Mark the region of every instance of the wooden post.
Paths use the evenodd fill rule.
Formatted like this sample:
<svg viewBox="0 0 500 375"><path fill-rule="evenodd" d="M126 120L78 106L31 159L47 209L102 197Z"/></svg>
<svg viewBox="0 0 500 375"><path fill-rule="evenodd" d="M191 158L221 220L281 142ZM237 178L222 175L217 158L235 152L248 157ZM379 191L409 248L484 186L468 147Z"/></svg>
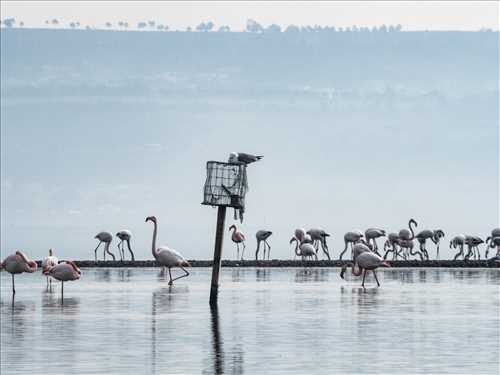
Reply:
<svg viewBox="0 0 500 375"><path fill-rule="evenodd" d="M221 263L221 256L222 252L224 231L226 212L226 206L218 206L217 222L216 233L213 262L212 275L210 297L210 306L216 306L217 304L218 292L219 274Z"/></svg>

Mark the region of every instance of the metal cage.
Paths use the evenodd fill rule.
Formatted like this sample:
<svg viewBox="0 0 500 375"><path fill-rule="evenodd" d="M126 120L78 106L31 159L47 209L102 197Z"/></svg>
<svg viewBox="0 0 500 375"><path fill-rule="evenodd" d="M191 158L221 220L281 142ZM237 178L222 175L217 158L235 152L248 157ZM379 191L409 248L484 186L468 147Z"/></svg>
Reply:
<svg viewBox="0 0 500 375"><path fill-rule="evenodd" d="M204 187L203 205L220 206L227 206L244 210L245 202L245 195L248 188L247 181L246 164L236 164L214 161L208 161L206 165L207 171L207 176Z"/></svg>

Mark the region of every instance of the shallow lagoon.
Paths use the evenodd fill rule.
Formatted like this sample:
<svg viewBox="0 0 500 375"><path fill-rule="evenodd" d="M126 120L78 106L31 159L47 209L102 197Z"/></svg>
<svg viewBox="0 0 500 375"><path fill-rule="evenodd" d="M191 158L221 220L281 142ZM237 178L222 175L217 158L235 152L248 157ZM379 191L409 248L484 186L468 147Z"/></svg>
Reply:
<svg viewBox="0 0 500 375"><path fill-rule="evenodd" d="M500 344L500 269L387 269L378 271L381 288L376 288L372 278L367 278L367 289L363 291L357 278L340 279L338 268L223 268L218 311L211 311L208 304L210 268L192 268L190 277L169 288L166 277L157 268L95 269L83 268L82 280L65 284L64 305L60 299L60 284L56 283L52 293L45 291L45 280L40 274L16 276L16 298L12 307L10 274L1 272L1 374L166 373L170 374L227 373L231 374L352 373L408 374L413 373L498 374Z"/></svg>

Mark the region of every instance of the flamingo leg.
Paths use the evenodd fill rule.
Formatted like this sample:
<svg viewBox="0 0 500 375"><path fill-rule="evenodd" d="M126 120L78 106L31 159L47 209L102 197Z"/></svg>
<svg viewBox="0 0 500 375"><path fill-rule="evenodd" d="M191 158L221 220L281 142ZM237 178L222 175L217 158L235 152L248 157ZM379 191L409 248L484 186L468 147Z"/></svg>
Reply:
<svg viewBox="0 0 500 375"><path fill-rule="evenodd" d="M185 273L186 274L177 277L173 279L172 278L172 282L179 279L189 276L189 272L183 267L182 266L178 267L181 268Z"/></svg>
<svg viewBox="0 0 500 375"><path fill-rule="evenodd" d="M64 299L64 281L62 281L61 284L61 300L63 303Z"/></svg>
<svg viewBox="0 0 500 375"><path fill-rule="evenodd" d="M135 257L133 252L130 246L130 242L128 239L127 242L128 249L131 255L131 260L134 261L135 261Z"/></svg>
<svg viewBox="0 0 500 375"><path fill-rule="evenodd" d="M270 253L271 247L267 241L268 240L265 240L265 244L267 244L268 248L268 261L270 258Z"/></svg>
<svg viewBox="0 0 500 375"><path fill-rule="evenodd" d="M236 243L237 247L237 258L236 258L238 261L239 257L239 243Z"/></svg>
<svg viewBox="0 0 500 375"><path fill-rule="evenodd" d="M97 251L102 242L101 240L95 249L95 261L97 261Z"/></svg>
<svg viewBox="0 0 500 375"><path fill-rule="evenodd" d="M243 247L241 256L241 260L244 260L244 253L246 246L244 240L242 243Z"/></svg>
<svg viewBox="0 0 500 375"><path fill-rule="evenodd" d="M169 277L169 283L167 284L172 285L173 283L171 272L171 267L168 267Z"/></svg>
<svg viewBox="0 0 500 375"><path fill-rule="evenodd" d="M117 245L118 251L119 249L120 260L123 261L122 249L120 248L120 244L124 243L123 242L123 240L121 240Z"/></svg>
<svg viewBox="0 0 500 375"><path fill-rule="evenodd" d="M339 260L342 260L342 257L347 250L348 248L348 241L345 241L345 246L344 250L340 253L339 258Z"/></svg>
<svg viewBox="0 0 500 375"><path fill-rule="evenodd" d="M322 250L326 255L328 260L331 260L329 253L328 247L326 243L326 240L323 240L321 243Z"/></svg>
<svg viewBox="0 0 500 375"><path fill-rule="evenodd" d="M362 283L362 287L365 288L365 286L364 286L366 274L366 270L363 270L363 276Z"/></svg>
<svg viewBox="0 0 500 375"><path fill-rule="evenodd" d="M255 256L256 261L258 261L258 255L260 248L260 239L257 243L257 247L256 251Z"/></svg>
<svg viewBox="0 0 500 375"><path fill-rule="evenodd" d="M380 287L380 284L377 277L375 270L372 270L374 277L377 283L377 286Z"/></svg>
<svg viewBox="0 0 500 375"><path fill-rule="evenodd" d="M13 296L16 292L15 289L14 274L12 274L12 290Z"/></svg>

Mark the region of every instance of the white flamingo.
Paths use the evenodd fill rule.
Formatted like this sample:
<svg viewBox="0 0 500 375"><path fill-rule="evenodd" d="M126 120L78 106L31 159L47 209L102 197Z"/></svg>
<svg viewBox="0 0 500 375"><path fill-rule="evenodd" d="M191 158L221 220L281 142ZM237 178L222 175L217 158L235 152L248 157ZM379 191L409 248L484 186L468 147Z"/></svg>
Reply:
<svg viewBox="0 0 500 375"><path fill-rule="evenodd" d="M45 274L49 269L53 267L59 263L58 258L53 254L53 250L49 248L49 255L43 259L42 264L42 274ZM51 290L52 284L52 279L48 276L46 276L47 282L47 288Z"/></svg>
<svg viewBox="0 0 500 375"><path fill-rule="evenodd" d="M106 253L107 253L112 256L113 260L115 260L115 258L114 254L110 252L109 248L110 244L112 241L112 237L111 233L105 231L98 233L94 238L98 239L99 243L95 249L95 259L97 262L97 251L102 242L103 243L105 244L104 251L104 260L106 260Z"/></svg>
<svg viewBox="0 0 500 375"><path fill-rule="evenodd" d="M73 261L64 261L48 269L43 271L44 275L53 277L57 280L61 281L61 300L65 299L64 298L64 282L68 281L72 281L80 279L81 275L81 271L80 270Z"/></svg>
<svg viewBox="0 0 500 375"><path fill-rule="evenodd" d="M37 264L35 261L28 259L26 255L21 251L16 251L16 253L9 256L5 258L3 262L0 263L0 269L4 269L12 275L12 291L13 295L16 293L15 288L14 275L24 273L34 273L37 269Z"/></svg>
<svg viewBox="0 0 500 375"><path fill-rule="evenodd" d="M120 241L117 246L120 254L121 260L125 260L124 248L124 244L122 243L126 242L127 244L128 249L131 255L131 261L135 261L134 253L133 252L130 245L130 240L132 236L131 232L128 230L122 230L118 232L117 231L116 235L120 240ZM121 244L121 248L120 250L120 246Z"/></svg>
<svg viewBox="0 0 500 375"><path fill-rule="evenodd" d="M260 248L260 243L264 241L263 256L263 260L265 260L266 248L267 246L268 252L268 258L267 258L269 261L271 247L267 241L268 238L272 235L271 231L264 230L260 230L256 232L257 247L255 256L257 261L258 259L258 255Z"/></svg>
<svg viewBox="0 0 500 375"><path fill-rule="evenodd" d="M160 265L165 268L168 268L169 276L169 285L172 285L174 281L184 277L188 277L189 273L184 267L189 267L190 265L188 261L177 251L169 248L165 246L161 246L156 249L157 231L157 220L155 216L150 216L145 219L146 222L150 221L154 223L154 228L152 242L152 252L153 256ZM182 269L186 273L173 279L172 280L171 270L174 267L178 267Z"/></svg>

